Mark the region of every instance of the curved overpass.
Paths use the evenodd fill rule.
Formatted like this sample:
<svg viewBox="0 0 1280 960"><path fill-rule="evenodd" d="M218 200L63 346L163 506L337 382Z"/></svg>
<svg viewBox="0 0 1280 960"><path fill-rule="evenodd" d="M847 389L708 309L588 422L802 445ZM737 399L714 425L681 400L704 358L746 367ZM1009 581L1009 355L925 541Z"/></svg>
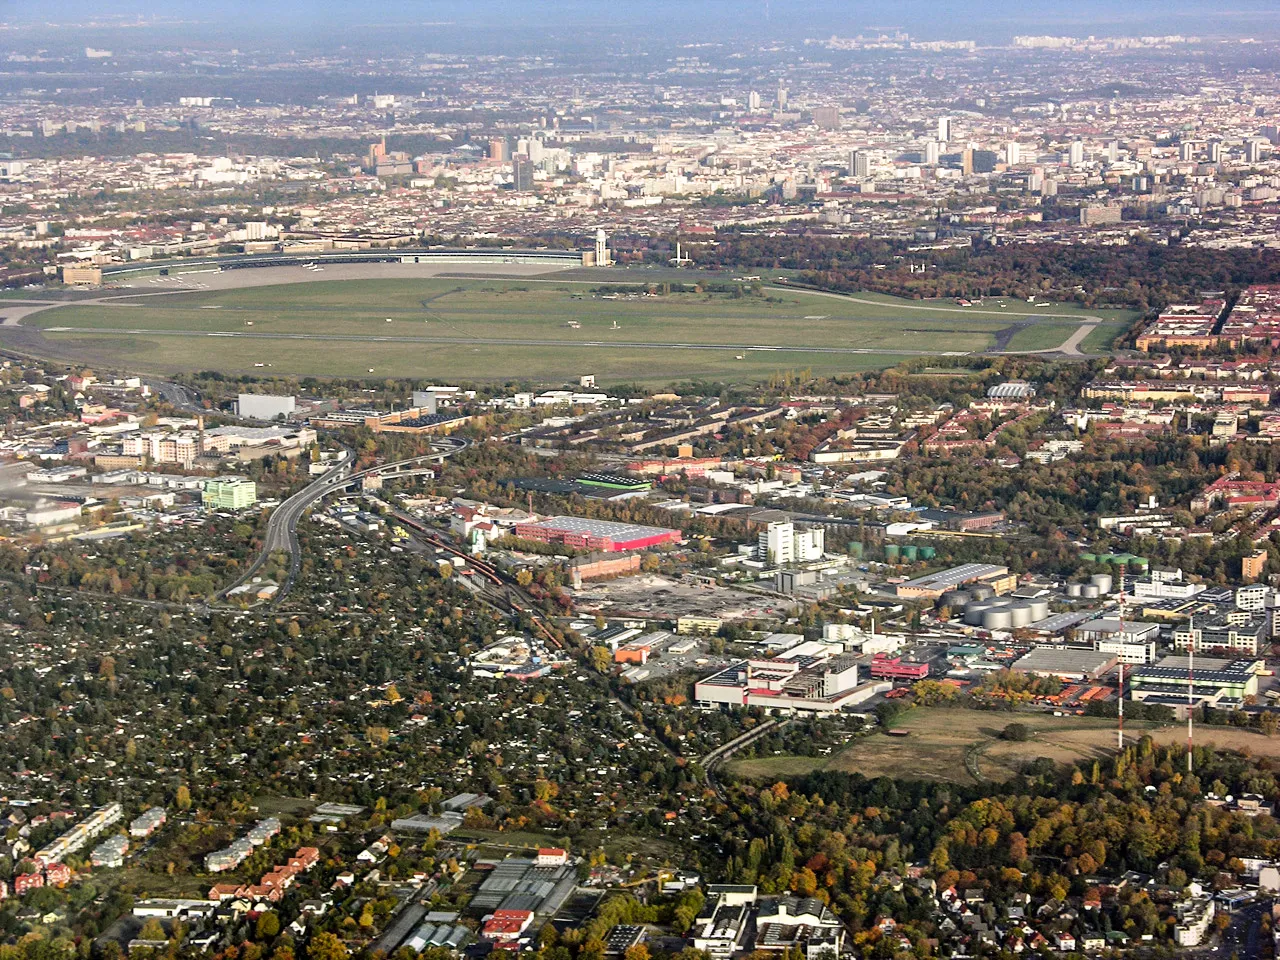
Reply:
<svg viewBox="0 0 1280 960"><path fill-rule="evenodd" d="M354 452L344 447L345 456L336 466L281 503L270 515L260 552L243 574L216 595L216 599L225 600L230 591L249 582L266 563L272 553L283 552L290 555L289 575L271 601L278 602L289 590L300 568L301 550L297 535L297 526L305 511L318 501L331 494L343 490L366 477L379 474L391 476L409 472L400 469L431 461L441 461L469 447L469 440L453 437L431 438L432 453L352 473L350 469L354 459Z"/></svg>

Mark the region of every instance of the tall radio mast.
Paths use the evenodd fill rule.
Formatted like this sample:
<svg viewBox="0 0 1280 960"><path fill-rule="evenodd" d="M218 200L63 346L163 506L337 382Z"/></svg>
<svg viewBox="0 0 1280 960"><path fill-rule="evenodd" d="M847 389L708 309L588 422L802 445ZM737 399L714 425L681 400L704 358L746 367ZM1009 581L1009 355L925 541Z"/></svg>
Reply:
<svg viewBox="0 0 1280 960"><path fill-rule="evenodd" d="M1120 626L1121 656L1119 665L1118 696L1118 722L1117 733L1118 751L1123 752L1124 748L1124 733L1123 729L1124 721L1124 664L1125 630L1124 625L1126 593L1123 571L1120 575L1119 613Z"/></svg>
<svg viewBox="0 0 1280 960"><path fill-rule="evenodd" d="M1189 634L1188 660L1187 719L1187 772L1190 777L1193 771L1193 721L1194 699L1194 648L1195 644L1194 623L1193 615L1189 620L1190 629Z"/></svg>

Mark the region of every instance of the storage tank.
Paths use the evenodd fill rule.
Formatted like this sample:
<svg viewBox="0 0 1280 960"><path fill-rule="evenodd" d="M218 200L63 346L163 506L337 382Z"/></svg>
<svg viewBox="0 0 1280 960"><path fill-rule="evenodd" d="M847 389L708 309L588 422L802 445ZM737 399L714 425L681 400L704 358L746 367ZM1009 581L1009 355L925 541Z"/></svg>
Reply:
<svg viewBox="0 0 1280 960"><path fill-rule="evenodd" d="M963 620L965 624L973 626L981 626L984 614L990 610L995 609L998 605L985 602L972 602L964 608Z"/></svg>
<svg viewBox="0 0 1280 960"><path fill-rule="evenodd" d="M885 545L884 550L886 560L890 562L895 562L899 559L900 549L899 545L890 543Z"/></svg>
<svg viewBox="0 0 1280 960"><path fill-rule="evenodd" d="M1068 597L1079 598L1082 594L1082 588L1081 584L1075 583L1071 583L1066 585L1066 594Z"/></svg>
<svg viewBox="0 0 1280 960"><path fill-rule="evenodd" d="M1039 622L1048 618L1050 614L1050 609L1049 602L1041 597L1027 601L1027 605L1030 610L1033 623Z"/></svg>
<svg viewBox="0 0 1280 960"><path fill-rule="evenodd" d="M1090 577L1090 583L1098 588L1100 595L1105 595L1111 593L1113 582L1113 577L1109 574L1095 574Z"/></svg>
<svg viewBox="0 0 1280 960"><path fill-rule="evenodd" d="M967 587L968 591L975 600L984 600L989 599L995 596L995 592L993 588L984 584Z"/></svg>
<svg viewBox="0 0 1280 960"><path fill-rule="evenodd" d="M1011 617L1011 626L1015 628L1028 627L1032 621L1032 617L1030 605L1024 602L1020 602L1012 604L1007 608Z"/></svg>
<svg viewBox="0 0 1280 960"><path fill-rule="evenodd" d="M1001 606L989 609L983 612L981 619L981 626L988 630L1006 630L1012 628L1012 614L1009 608Z"/></svg>
<svg viewBox="0 0 1280 960"><path fill-rule="evenodd" d="M902 547L901 555L906 562L914 563L918 557L918 548L914 545L907 544Z"/></svg>
<svg viewBox="0 0 1280 960"><path fill-rule="evenodd" d="M856 559L861 559L864 554L864 546L862 542L859 541L849 542L847 550L849 555Z"/></svg>
<svg viewBox="0 0 1280 960"><path fill-rule="evenodd" d="M919 558L924 561L935 559L937 551L935 547L929 546L921 546L919 549Z"/></svg>
<svg viewBox="0 0 1280 960"><path fill-rule="evenodd" d="M939 607L946 607L955 612L959 612L973 599L971 594L967 591L963 590L950 590L943 593L938 602Z"/></svg>
<svg viewBox="0 0 1280 960"><path fill-rule="evenodd" d="M1088 599L1096 599L1100 597L1100 590L1096 584L1086 584L1081 586L1080 597Z"/></svg>

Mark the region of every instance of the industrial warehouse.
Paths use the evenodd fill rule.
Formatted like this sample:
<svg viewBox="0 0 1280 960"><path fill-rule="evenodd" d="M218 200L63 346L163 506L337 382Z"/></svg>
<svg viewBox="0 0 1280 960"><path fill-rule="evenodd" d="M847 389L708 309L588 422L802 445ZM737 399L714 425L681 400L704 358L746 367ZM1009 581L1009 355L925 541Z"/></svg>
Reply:
<svg viewBox="0 0 1280 960"><path fill-rule="evenodd" d="M969 563L897 584L896 593L898 597L905 598L937 600L947 592L958 588L966 584L975 583L987 586L996 594L1006 594L1017 586L1017 576L1010 574L1008 567L993 564Z"/></svg>
<svg viewBox="0 0 1280 960"><path fill-rule="evenodd" d="M558 516L543 521L518 524L515 529L516 536L523 539L562 544L572 548L608 552L617 552L646 549L668 543L680 543L682 539L680 530L565 516Z"/></svg>

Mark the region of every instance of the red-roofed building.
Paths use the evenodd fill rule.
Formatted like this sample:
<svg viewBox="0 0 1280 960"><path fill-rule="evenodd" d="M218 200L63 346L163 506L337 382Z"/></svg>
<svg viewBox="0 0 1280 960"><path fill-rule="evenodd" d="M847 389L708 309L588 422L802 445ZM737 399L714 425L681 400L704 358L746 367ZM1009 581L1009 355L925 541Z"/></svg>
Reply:
<svg viewBox="0 0 1280 960"><path fill-rule="evenodd" d="M1230 474L1210 484L1190 503L1193 512L1204 512L1220 505L1230 508L1237 507L1243 508L1262 507L1272 508L1280 504L1280 483L1272 482L1240 480L1236 474Z"/></svg>
<svg viewBox="0 0 1280 960"><path fill-rule="evenodd" d="M929 670L928 664L907 662L898 657L890 657L882 653L876 653L873 658L870 668L870 673L873 678L919 680L927 678Z"/></svg>
<svg viewBox="0 0 1280 960"><path fill-rule="evenodd" d="M481 932L485 939L501 944L517 942L532 923L534 915L532 911L524 910L504 910L500 909L495 911L485 923Z"/></svg>
<svg viewBox="0 0 1280 960"><path fill-rule="evenodd" d="M535 860L536 865L541 866L559 866L567 863L567 852L561 848L539 848Z"/></svg>
<svg viewBox="0 0 1280 960"><path fill-rule="evenodd" d="M13 882L14 894L20 895L30 890L37 889L44 886L44 878L42 874L38 873L33 873L29 874L22 874L14 877Z"/></svg>

